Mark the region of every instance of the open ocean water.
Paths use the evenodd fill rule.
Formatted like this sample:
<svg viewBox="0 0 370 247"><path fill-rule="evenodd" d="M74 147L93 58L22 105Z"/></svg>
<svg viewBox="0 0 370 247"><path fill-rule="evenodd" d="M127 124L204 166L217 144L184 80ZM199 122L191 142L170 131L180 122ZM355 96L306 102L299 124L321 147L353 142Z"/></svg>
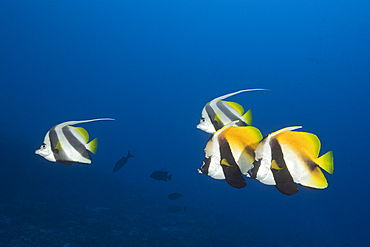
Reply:
<svg viewBox="0 0 370 247"><path fill-rule="evenodd" d="M189 0L129 1L125 0L39 1L0 1L0 4L0 208L0 246L9 247L38 246L76 247L93 246L159 246L332 247L353 247L368 246L370 241L369 155L370 29L370 2L362 0L249 0ZM197 128L204 104L219 96L247 88L265 88L269 91L246 92L227 98L253 111L253 124L264 136L287 126L303 126L302 131L313 133L322 141L320 155L332 150L334 155L334 174L324 173L329 185L325 190L313 190L299 186L299 193L289 196L281 194L275 187L247 178L247 187L240 189L233 188L223 180L216 180L197 171L204 158L204 148L211 135ZM69 166L49 161L35 153L50 128L65 121L91 119L112 117L115 121L100 121L75 125L85 128L92 139L98 137L99 145L90 165L76 164ZM126 155L129 149L133 156L119 171L112 173L116 162ZM173 176L170 181L158 181L149 176L156 171L164 171ZM183 195L173 201L167 198L172 192Z"/></svg>

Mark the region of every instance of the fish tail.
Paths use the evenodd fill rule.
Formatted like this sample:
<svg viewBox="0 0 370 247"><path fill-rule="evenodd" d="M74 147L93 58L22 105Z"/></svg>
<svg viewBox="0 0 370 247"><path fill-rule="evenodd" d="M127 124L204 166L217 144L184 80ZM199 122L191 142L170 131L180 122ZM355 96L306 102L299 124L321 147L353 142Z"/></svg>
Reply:
<svg viewBox="0 0 370 247"><path fill-rule="evenodd" d="M331 174L333 174L334 167L333 162L333 153L334 152L330 151L318 158L318 165L327 172Z"/></svg>
<svg viewBox="0 0 370 247"><path fill-rule="evenodd" d="M130 152L128 149L128 153L127 158L132 157L134 157Z"/></svg>
<svg viewBox="0 0 370 247"><path fill-rule="evenodd" d="M250 108L243 116L243 117L245 121L248 125L252 125L252 111Z"/></svg>
<svg viewBox="0 0 370 247"><path fill-rule="evenodd" d="M169 181L171 181L172 175L170 175L167 177Z"/></svg>
<svg viewBox="0 0 370 247"><path fill-rule="evenodd" d="M88 143L86 147L87 149L88 150L94 154L96 154L98 143L97 138L95 138L95 139Z"/></svg>

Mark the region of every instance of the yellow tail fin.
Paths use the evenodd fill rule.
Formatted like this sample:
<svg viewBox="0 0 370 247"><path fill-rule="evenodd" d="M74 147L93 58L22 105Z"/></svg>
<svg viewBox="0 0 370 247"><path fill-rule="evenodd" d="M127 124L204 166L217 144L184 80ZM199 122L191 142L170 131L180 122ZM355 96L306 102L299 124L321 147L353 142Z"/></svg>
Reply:
<svg viewBox="0 0 370 247"><path fill-rule="evenodd" d="M334 152L330 151L318 158L318 165L327 172L331 174L333 174L334 169L333 158L333 153Z"/></svg>
<svg viewBox="0 0 370 247"><path fill-rule="evenodd" d="M96 154L98 143L97 138L95 138L95 139L88 143L87 145L87 149L94 154Z"/></svg>
<svg viewBox="0 0 370 247"><path fill-rule="evenodd" d="M248 125L252 125L252 111L250 108L243 116L243 117L245 120L245 121Z"/></svg>

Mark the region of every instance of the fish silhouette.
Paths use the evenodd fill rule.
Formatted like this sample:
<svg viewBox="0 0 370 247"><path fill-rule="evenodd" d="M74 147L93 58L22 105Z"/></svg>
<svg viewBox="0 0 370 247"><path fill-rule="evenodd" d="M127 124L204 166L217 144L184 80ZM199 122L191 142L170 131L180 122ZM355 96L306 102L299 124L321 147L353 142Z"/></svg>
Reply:
<svg viewBox="0 0 370 247"><path fill-rule="evenodd" d="M129 158L134 157L133 154L132 156L129 150L128 153L126 157L122 157L116 164L114 167L113 172L114 173L121 169L127 162Z"/></svg>

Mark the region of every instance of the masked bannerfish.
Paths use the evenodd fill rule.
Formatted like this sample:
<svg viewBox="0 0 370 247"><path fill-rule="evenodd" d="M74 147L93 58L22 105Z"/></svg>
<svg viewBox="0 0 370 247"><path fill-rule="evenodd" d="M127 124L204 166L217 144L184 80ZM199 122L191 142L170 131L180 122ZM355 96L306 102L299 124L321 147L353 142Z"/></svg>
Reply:
<svg viewBox="0 0 370 247"><path fill-rule="evenodd" d="M59 124L50 129L45 136L44 141L40 148L34 152L40 155L46 159L53 162L58 162L65 165L71 165L71 163L87 164L91 164L92 160L88 150L95 154L97 149L97 138L88 143L89 139L89 136L86 130L81 127L74 127L69 125L72 125L94 121L107 120L115 120L110 118L100 118L102 119L97 119L77 121L70 121Z"/></svg>
<svg viewBox="0 0 370 247"><path fill-rule="evenodd" d="M252 126L239 126L238 120L225 126L213 134L209 140L204 151L205 151L205 158L202 165L198 170L198 171L215 179L225 179L230 186L237 188L242 188L246 186L246 182L242 174L246 174L253 166L254 156L254 152L258 144L262 139L262 135L258 129Z"/></svg>
<svg viewBox="0 0 370 247"><path fill-rule="evenodd" d="M247 90L242 90L232 93L225 95L219 97L214 99L206 104L202 111L202 116L200 122L196 127L206 132L213 134L224 126L232 122L238 120L242 120L238 124L242 126L251 125L252 123L252 112L250 108L243 116L244 111L243 107L239 104L234 102L222 101L231 96L244 92L252 91L267 90L265 89L245 89Z"/></svg>
<svg viewBox="0 0 370 247"><path fill-rule="evenodd" d="M332 150L318 158L321 145L320 141L316 135L305 132L292 131L301 128L301 126L294 126L281 129L263 138L256 149L254 167L249 171L248 175L252 178L254 178L267 185L275 185L280 192L287 195L291 195L297 193L299 189L296 183L308 188L323 189L328 186L327 180L319 167L331 174L333 173L333 157Z"/></svg>

